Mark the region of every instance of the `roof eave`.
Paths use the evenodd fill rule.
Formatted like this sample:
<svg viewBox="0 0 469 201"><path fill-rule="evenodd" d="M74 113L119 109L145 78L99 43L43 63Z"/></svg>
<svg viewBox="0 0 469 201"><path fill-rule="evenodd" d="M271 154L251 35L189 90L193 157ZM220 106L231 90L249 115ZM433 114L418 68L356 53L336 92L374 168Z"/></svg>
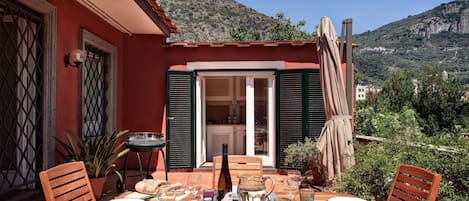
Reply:
<svg viewBox="0 0 469 201"><path fill-rule="evenodd" d="M170 34L171 33L177 33L176 28L174 25L173 27L169 27L164 21L157 13L158 12L154 6L156 6L156 2L155 1L155 5L151 5L151 3L147 0L135 0L135 1L139 6L150 18L161 30L167 38Z"/></svg>

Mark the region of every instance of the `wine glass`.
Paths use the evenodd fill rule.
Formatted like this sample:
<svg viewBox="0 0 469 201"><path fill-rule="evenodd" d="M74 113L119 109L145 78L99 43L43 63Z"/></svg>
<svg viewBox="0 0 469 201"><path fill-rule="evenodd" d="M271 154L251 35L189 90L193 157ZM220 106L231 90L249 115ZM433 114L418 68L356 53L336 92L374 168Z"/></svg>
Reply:
<svg viewBox="0 0 469 201"><path fill-rule="evenodd" d="M301 183L302 178L301 176L301 172L297 170L289 170L287 173L286 185L289 190L288 191L288 198L289 200L293 200L297 191L298 191L299 187Z"/></svg>
<svg viewBox="0 0 469 201"><path fill-rule="evenodd" d="M197 200L197 198L196 196L198 192L201 188L201 175L199 174L195 174L191 173L193 174L189 174L187 180L187 186L186 186L188 191L194 196L194 200Z"/></svg>

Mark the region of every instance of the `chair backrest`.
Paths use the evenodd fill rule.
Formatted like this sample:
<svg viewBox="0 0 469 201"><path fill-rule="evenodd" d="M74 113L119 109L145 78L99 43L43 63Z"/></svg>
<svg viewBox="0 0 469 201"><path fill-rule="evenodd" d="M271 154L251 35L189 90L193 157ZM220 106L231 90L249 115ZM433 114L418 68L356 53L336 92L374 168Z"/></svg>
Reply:
<svg viewBox="0 0 469 201"><path fill-rule="evenodd" d="M47 170L41 171L39 175L44 194L47 201L75 200L90 200L94 201L96 200L94 196L88 175L83 161L79 161L77 162L70 162L58 165Z"/></svg>
<svg viewBox="0 0 469 201"><path fill-rule="evenodd" d="M237 185L238 181L238 175L248 175L263 176L263 167L262 158L253 156L237 155L228 155L228 164L233 185ZM216 156L213 158L212 177L212 187L217 188L218 183L218 178L221 170L222 162L222 156Z"/></svg>
<svg viewBox="0 0 469 201"><path fill-rule="evenodd" d="M399 165L394 177L394 180L391 187L390 192L388 196L388 201L398 200L413 201L413 200L418 201L424 200L431 201L435 201L438 194L439 185L441 180L441 175L431 172L423 168L409 165L404 165Z"/></svg>

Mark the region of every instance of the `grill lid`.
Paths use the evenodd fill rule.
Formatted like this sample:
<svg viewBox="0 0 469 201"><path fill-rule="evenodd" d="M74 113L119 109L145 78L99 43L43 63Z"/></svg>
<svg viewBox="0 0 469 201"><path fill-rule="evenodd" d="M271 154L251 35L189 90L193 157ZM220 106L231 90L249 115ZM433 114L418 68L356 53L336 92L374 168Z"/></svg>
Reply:
<svg viewBox="0 0 469 201"><path fill-rule="evenodd" d="M162 137L162 134L157 132L129 132L127 135L127 144L133 146L157 147L164 146L165 142Z"/></svg>

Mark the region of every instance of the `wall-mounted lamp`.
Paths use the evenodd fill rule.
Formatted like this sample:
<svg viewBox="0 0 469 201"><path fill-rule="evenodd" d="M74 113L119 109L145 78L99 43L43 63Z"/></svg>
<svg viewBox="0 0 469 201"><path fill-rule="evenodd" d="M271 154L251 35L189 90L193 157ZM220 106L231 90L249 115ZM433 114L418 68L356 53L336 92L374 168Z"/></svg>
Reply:
<svg viewBox="0 0 469 201"><path fill-rule="evenodd" d="M85 58L85 54L82 50L76 49L74 50L71 51L71 52L64 55L64 61L65 67L71 66L69 67L75 67L79 68L82 63L84 62Z"/></svg>

